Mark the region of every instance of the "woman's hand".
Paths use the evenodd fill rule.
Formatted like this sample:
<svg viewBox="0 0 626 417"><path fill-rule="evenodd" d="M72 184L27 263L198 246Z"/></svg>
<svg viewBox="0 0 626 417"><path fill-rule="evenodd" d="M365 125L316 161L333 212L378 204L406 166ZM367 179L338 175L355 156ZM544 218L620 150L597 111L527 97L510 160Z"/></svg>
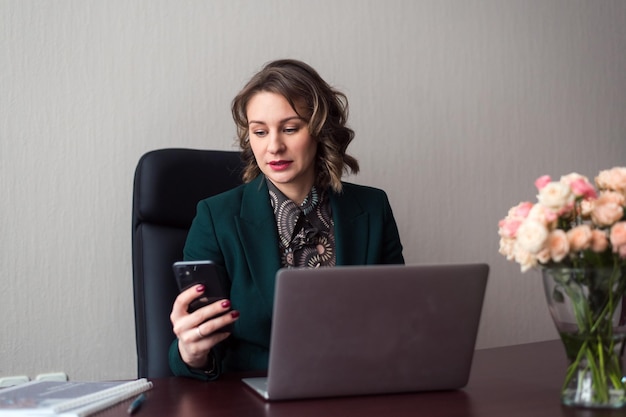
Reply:
<svg viewBox="0 0 626 417"><path fill-rule="evenodd" d="M216 301L191 313L187 312L190 303L201 295L205 289L203 285L197 285L189 288L178 295L174 303L170 317L173 326L173 330L178 339L178 347L182 360L189 366L193 368L203 368L207 365L209 351L217 344L227 338L231 334L228 332L216 332L221 328L236 321L239 316L239 312L234 310L225 314L230 308L230 301L226 299Z"/></svg>

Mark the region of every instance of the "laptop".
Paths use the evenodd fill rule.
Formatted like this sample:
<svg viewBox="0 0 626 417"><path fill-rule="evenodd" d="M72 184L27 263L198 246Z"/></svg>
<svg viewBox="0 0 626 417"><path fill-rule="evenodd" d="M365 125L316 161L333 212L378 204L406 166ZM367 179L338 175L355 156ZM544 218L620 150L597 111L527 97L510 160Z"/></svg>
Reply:
<svg viewBox="0 0 626 417"><path fill-rule="evenodd" d="M487 264L456 264L452 265L411 265L341 266L317 269L280 269L276 276L275 298L267 377L242 379L266 400L281 400L460 389L468 382L489 269Z"/></svg>

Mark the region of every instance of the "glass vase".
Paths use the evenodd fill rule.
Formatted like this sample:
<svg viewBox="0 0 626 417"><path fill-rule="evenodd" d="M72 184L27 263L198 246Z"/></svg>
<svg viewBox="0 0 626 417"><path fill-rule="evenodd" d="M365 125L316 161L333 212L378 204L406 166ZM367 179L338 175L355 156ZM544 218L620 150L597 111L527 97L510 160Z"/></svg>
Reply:
<svg viewBox="0 0 626 417"><path fill-rule="evenodd" d="M624 376L622 359L626 340L626 305L624 305L624 296L626 288L626 274L623 268L546 268L542 270L545 293L550 312L563 343L568 361L568 366L561 392L561 400L564 405L593 408L618 408L626 406L626 380Z"/></svg>

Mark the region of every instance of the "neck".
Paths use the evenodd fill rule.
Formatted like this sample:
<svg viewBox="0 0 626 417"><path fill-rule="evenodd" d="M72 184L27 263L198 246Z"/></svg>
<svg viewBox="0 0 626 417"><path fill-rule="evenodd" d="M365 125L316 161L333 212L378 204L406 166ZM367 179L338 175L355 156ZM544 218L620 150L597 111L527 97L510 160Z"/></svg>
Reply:
<svg viewBox="0 0 626 417"><path fill-rule="evenodd" d="M288 198L292 201L299 206L301 205L313 187L313 183L309 184L303 184L299 185L293 184L277 184L273 182L271 183Z"/></svg>

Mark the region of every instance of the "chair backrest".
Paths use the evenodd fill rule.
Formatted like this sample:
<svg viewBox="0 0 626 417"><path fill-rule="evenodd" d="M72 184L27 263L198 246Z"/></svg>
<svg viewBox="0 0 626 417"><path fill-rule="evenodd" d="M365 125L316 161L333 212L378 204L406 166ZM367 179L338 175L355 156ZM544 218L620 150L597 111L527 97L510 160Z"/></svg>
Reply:
<svg viewBox="0 0 626 417"><path fill-rule="evenodd" d="M242 183L240 174L242 166L240 152L186 149L161 149L146 153L140 159L136 168L134 180L132 219L132 250L134 305L136 333L136 342L139 377L160 377L172 375L168 363L168 348L175 338L169 317L174 300L178 293L171 264L182 259L184 244L199 201L232 188Z"/></svg>

